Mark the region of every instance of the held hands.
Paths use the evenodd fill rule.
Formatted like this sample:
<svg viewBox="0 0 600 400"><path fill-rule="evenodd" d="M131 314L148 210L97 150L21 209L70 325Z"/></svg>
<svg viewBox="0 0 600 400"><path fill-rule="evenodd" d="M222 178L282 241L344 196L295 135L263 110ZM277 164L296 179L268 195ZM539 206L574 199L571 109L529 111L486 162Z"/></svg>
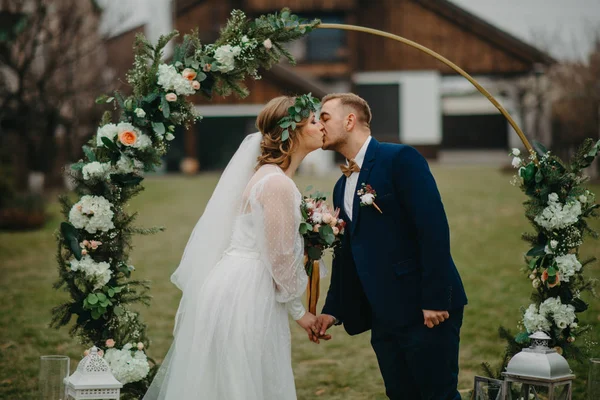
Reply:
<svg viewBox="0 0 600 400"><path fill-rule="evenodd" d="M432 328L440 324L449 318L449 315L448 311L425 310L423 310L424 323L428 328Z"/></svg>
<svg viewBox="0 0 600 400"><path fill-rule="evenodd" d="M320 339L325 340L330 340L332 335L326 334L326 330L333 325L334 321L334 317L327 315L320 315L317 317L310 312L306 312L304 316L298 320L296 322L307 332L309 340L313 342L318 344L320 343Z"/></svg>

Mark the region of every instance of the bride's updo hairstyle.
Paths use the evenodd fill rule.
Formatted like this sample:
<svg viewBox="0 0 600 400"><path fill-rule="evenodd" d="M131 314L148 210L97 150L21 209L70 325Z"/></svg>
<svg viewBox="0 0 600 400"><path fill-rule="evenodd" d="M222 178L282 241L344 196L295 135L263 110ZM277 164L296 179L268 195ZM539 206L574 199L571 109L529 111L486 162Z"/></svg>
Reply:
<svg viewBox="0 0 600 400"><path fill-rule="evenodd" d="M288 109L295 104L296 98L288 96L281 96L270 100L259 114L256 121L256 125L262 134L263 138L261 142L261 154L258 158L257 169L266 164L276 164L284 170L289 167L291 160L291 155L298 144L298 136L301 130L308 122L308 118L304 118L300 122L296 123L296 129L290 132L289 138L282 142L282 134L284 129L279 126L279 121L288 115Z"/></svg>

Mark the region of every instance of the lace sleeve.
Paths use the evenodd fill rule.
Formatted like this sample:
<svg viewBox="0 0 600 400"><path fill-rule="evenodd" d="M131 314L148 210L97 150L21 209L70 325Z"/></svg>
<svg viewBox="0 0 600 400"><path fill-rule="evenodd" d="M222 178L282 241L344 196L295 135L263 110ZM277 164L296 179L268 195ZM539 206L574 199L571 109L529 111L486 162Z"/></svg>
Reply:
<svg viewBox="0 0 600 400"><path fill-rule="evenodd" d="M304 251L303 240L298 230L300 222L300 197L294 184L289 178L281 174L272 174L258 183L254 194L251 198L253 219L255 224L261 255L274 280L276 291L276 298L278 302L286 303L301 296L306 287L308 279L303 267L303 255Z"/></svg>

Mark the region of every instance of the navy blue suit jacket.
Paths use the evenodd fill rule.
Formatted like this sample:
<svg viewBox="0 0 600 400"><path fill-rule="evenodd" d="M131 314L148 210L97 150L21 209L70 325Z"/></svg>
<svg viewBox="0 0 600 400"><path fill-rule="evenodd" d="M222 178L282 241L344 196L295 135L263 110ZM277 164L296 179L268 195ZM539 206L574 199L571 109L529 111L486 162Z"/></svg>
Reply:
<svg viewBox="0 0 600 400"><path fill-rule="evenodd" d="M367 149L357 184L357 191L362 183L370 184L377 194L375 201L382 213L372 206L360 206L360 197L355 193L351 222L343 208L346 177L342 175L334 187L333 204L341 209L341 216L348 224L341 248L337 250L333 261L331 282L322 313L333 315L341 321L349 335L357 334L370 329L373 318L390 326L406 326L423 322L422 310L450 310L465 306L467 300L463 285L450 253L450 240L448 223L437 186L426 161L414 148L406 145L379 143L373 137Z"/></svg>

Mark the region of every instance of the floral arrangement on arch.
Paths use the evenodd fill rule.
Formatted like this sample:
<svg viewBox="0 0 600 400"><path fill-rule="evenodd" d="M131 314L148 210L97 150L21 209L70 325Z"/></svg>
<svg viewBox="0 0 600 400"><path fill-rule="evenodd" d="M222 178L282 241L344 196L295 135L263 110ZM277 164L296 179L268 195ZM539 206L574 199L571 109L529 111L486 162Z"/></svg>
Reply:
<svg viewBox="0 0 600 400"><path fill-rule="evenodd" d="M144 174L160 165L178 126L190 124L199 118L187 97L199 93L211 97L214 93L224 96L234 93L243 97L249 93L243 82L247 77L260 80L259 68L269 68L284 57L293 63L293 58L282 45L309 33L320 21L305 21L285 10L250 20L239 10L233 11L218 40L213 44L202 45L196 32L185 36L167 63L162 60L165 45L176 36L177 32L161 37L155 47L141 35L136 36L134 65L126 77L133 93L126 97L119 92L97 98L97 104L111 104L120 113L119 122L113 122L111 112L105 113L96 134L83 148L85 158L72 165L68 172L75 183L76 202L69 196L62 196L60 200L65 218L56 234L58 245L57 255L59 278L54 287L68 291L71 299L53 309L52 326L58 328L70 323L72 316L76 317L70 333L78 338L82 344L92 344L101 349L117 378L124 384L123 398L137 398L146 392L157 366L145 353L150 341L139 313L130 309L130 305L137 303L149 304L148 282L130 279L136 268L128 262L133 234L154 234L164 228L141 228L133 225L137 214L128 212L126 205L130 199L141 192ZM123 346L120 350L114 347L117 342Z"/></svg>
<svg viewBox="0 0 600 400"><path fill-rule="evenodd" d="M550 345L559 353L568 358L582 361L595 344L588 340L582 340L584 346L578 346L576 339L583 336L592 327L579 324L578 314L587 310L588 305L582 298L582 293L589 292L595 295L594 289L595 281L583 275L586 268L595 258L580 260L579 249L587 235L597 239L599 235L588 225L588 220L599 216L598 209L600 205L595 202L595 195L582 186L587 180L583 170L590 166L600 151L600 141L594 143L593 139L586 139L568 164L564 162L538 143L533 144L535 149L526 159L517 148L511 151L513 167L518 169L511 183L521 188L528 198L525 204L525 215L535 229L535 233L526 233L521 237L532 245L525 255L525 273L532 285L532 303L522 309L523 316L519 324L521 330L515 337L504 326L499 329L500 336L508 342L501 367L494 372L489 363L482 363L484 371L490 376L501 379L501 374L510 358L529 344L529 335L538 331L545 331L551 338Z"/></svg>

